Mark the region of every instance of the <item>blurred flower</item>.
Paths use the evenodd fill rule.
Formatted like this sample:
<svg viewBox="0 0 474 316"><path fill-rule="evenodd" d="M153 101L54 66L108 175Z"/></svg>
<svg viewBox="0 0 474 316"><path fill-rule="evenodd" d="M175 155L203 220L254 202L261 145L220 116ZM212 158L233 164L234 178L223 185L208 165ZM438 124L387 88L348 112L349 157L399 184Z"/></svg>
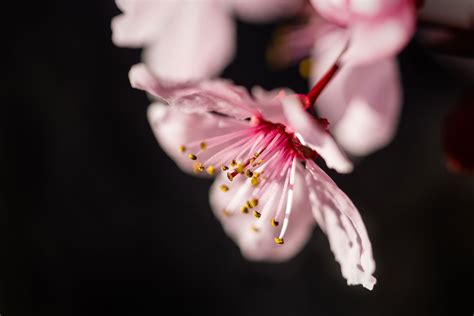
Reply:
<svg viewBox="0 0 474 316"><path fill-rule="evenodd" d="M212 208L228 234L239 246L244 256L252 260L281 261L294 256L305 244L316 222L327 235L336 259L341 265L342 274L349 284L360 284L371 290L376 281L372 274L375 268L370 242L361 217L352 202L318 166L314 161L320 154L328 166L340 172L351 172L352 166L340 151L330 135L319 121L307 113L303 104L309 103L305 96L289 95L285 91L267 92L255 87L252 97L242 88L225 81L206 81L193 85L188 84L174 85L161 81L150 73L143 64L131 68L130 79L133 87L144 90L158 98L157 102L150 107L148 115L156 137L165 150L183 169L199 174L218 175L210 191L210 200Z"/></svg>
<svg viewBox="0 0 474 316"><path fill-rule="evenodd" d="M113 41L117 46L144 48L143 59L154 73L164 78L177 81L186 81L207 78L217 75L232 60L235 49L235 24L232 16L233 12L245 19L252 21L265 21L285 15L293 14L299 7L302 1L298 0L289 1L285 0L202 0L198 1L188 0L116 0L117 5L124 13L112 19Z"/></svg>
<svg viewBox="0 0 474 316"><path fill-rule="evenodd" d="M318 100L317 109L322 116L327 117L331 124L331 131L342 147L352 154L360 156L369 154L390 142L395 133L401 106L401 91L398 66L395 57L410 39L414 31L415 21L415 9L414 2L410 0L376 0L370 1L362 0L342 1L314 0L312 3L317 12L312 15L307 26L285 33L277 44L275 55L287 60L303 58L310 50L312 59L311 74L311 85L318 81L335 64L339 65L339 72L324 90Z"/></svg>

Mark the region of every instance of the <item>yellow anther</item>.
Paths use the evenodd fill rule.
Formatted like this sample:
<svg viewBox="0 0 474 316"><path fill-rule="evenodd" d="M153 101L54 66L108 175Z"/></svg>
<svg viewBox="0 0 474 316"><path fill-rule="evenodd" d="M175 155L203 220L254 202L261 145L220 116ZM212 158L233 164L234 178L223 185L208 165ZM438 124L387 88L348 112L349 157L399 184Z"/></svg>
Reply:
<svg viewBox="0 0 474 316"><path fill-rule="evenodd" d="M236 166L235 171L241 174L244 172L244 166L241 164L239 162Z"/></svg>
<svg viewBox="0 0 474 316"><path fill-rule="evenodd" d="M229 189L230 188L226 185L220 185L219 187L222 192L227 192Z"/></svg>
<svg viewBox="0 0 474 316"><path fill-rule="evenodd" d="M263 162L263 160L261 159L257 161L257 165L261 165Z"/></svg>
<svg viewBox="0 0 474 316"><path fill-rule="evenodd" d="M252 226L250 227L252 231L257 233L258 232L260 231L259 228L254 225L250 225Z"/></svg>
<svg viewBox="0 0 474 316"><path fill-rule="evenodd" d="M232 167L238 166L237 165L237 161L236 160L232 160L230 164Z"/></svg>
<svg viewBox="0 0 474 316"><path fill-rule="evenodd" d="M251 206L250 201L246 201L246 204L245 204L247 208L251 209L252 208L252 204Z"/></svg>
<svg viewBox="0 0 474 316"><path fill-rule="evenodd" d="M225 216L230 216L234 214L232 212L225 209L222 210L224 211L222 211Z"/></svg>
<svg viewBox="0 0 474 316"><path fill-rule="evenodd" d="M247 214L248 213L248 209L247 206L242 206L241 211L242 213Z"/></svg>
<svg viewBox="0 0 474 316"><path fill-rule="evenodd" d="M251 206L252 207L253 207L257 206L259 201L257 200L259 199L254 199L256 198L252 199L248 201Z"/></svg>
<svg viewBox="0 0 474 316"><path fill-rule="evenodd" d="M255 159L259 157L261 155L257 152L256 153L255 152L253 156Z"/></svg>
<svg viewBox="0 0 474 316"><path fill-rule="evenodd" d="M252 158L249 160L249 164L253 164L255 160L255 158Z"/></svg>
<svg viewBox="0 0 474 316"><path fill-rule="evenodd" d="M277 227L279 224L279 222L277 221L273 218L272 217L271 224L273 227Z"/></svg>
<svg viewBox="0 0 474 316"><path fill-rule="evenodd" d="M234 176L229 172L227 174L227 179L228 177L229 181L233 181Z"/></svg>
<svg viewBox="0 0 474 316"><path fill-rule="evenodd" d="M227 166L223 165L221 167L222 172L223 171L225 171L229 169Z"/></svg>
<svg viewBox="0 0 474 316"><path fill-rule="evenodd" d="M261 217L261 213L255 210L254 211L253 213L254 217L259 218Z"/></svg>
<svg viewBox="0 0 474 316"><path fill-rule="evenodd" d="M279 245L285 244L284 243L284 239L282 238L275 237L274 240L275 243Z"/></svg>
<svg viewBox="0 0 474 316"><path fill-rule="evenodd" d="M205 150L207 148L207 144L205 142L201 142L200 145L201 150Z"/></svg>
<svg viewBox="0 0 474 316"><path fill-rule="evenodd" d="M186 147L184 145L180 145L179 147L179 151L182 153L184 153L186 151Z"/></svg>
<svg viewBox="0 0 474 316"><path fill-rule="evenodd" d="M258 178L258 176L259 178L261 173L257 172L256 172L254 173L254 177Z"/></svg>
<svg viewBox="0 0 474 316"><path fill-rule="evenodd" d="M247 170L246 172L246 176L249 178L251 178L253 176L253 172L251 170Z"/></svg>
<svg viewBox="0 0 474 316"><path fill-rule="evenodd" d="M188 157L188 158L192 160L196 160L197 158L197 156L193 154L189 154Z"/></svg>
<svg viewBox="0 0 474 316"><path fill-rule="evenodd" d="M257 186L259 184L259 180L258 178L254 176L254 177L251 178L251 183L253 186Z"/></svg>
<svg viewBox="0 0 474 316"><path fill-rule="evenodd" d="M204 171L204 165L203 167L202 163L196 162L193 167L195 173L200 173Z"/></svg>
<svg viewBox="0 0 474 316"><path fill-rule="evenodd" d="M212 165L210 165L207 169L207 173L210 175L214 175L215 173L215 167Z"/></svg>

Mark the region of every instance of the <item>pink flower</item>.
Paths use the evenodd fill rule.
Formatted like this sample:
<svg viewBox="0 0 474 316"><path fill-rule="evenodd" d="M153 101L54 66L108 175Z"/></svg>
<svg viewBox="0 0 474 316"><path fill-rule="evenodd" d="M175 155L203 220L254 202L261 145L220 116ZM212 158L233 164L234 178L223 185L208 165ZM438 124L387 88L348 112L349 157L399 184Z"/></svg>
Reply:
<svg viewBox="0 0 474 316"><path fill-rule="evenodd" d="M250 21L264 21L284 15L293 13L301 5L301 0L290 1L284 0L202 0L198 1L180 0L116 0L116 4L124 12L112 20L113 41L117 46L145 48L143 59L154 73L164 78L177 81L197 80L214 76L220 72L232 59L235 51L235 24L232 16L234 12Z"/></svg>
<svg viewBox="0 0 474 316"><path fill-rule="evenodd" d="M289 58L301 58L309 49L314 62L311 71L311 83L317 82L336 63L339 67L339 71L324 90L318 100L317 109L322 116L327 117L331 124L331 131L342 147L352 154L360 156L368 154L388 144L394 136L401 108L401 90L398 66L395 57L410 39L414 31L415 21L415 9L413 0L351 0L347 1L325 0L313 0L312 4L317 10L308 26L289 34L283 47L293 55Z"/></svg>
<svg viewBox="0 0 474 316"><path fill-rule="evenodd" d="M347 279L348 284L360 284L371 290L376 281L372 274L375 268L370 242L362 220L356 208L350 200L313 160L320 156L325 160L327 166L341 172L350 172L353 166L340 151L330 135L319 121L306 112L302 103L306 97L291 95L284 91L267 92L255 87L252 98L242 87L237 87L226 81L207 81L192 85L188 84L174 85L163 83L151 74L144 65L136 65L131 69L130 78L133 87L146 91L160 100L149 108L148 116L156 137L165 150L182 169L200 174L218 175L210 191L210 202L216 216L222 223L225 231L239 246L244 257L253 260L281 261L294 256L306 242L316 222L327 235L336 260L340 263L343 276Z"/></svg>

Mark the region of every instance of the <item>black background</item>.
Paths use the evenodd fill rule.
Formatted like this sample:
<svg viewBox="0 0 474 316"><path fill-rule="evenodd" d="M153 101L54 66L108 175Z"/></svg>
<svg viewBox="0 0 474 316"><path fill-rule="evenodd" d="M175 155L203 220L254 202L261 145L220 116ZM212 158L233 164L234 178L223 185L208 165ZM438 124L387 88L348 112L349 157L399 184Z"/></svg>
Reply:
<svg viewBox="0 0 474 316"><path fill-rule="evenodd" d="M325 237L318 228L305 249L289 262L275 265L245 261L234 244L224 233L208 206L207 192L210 182L182 174L157 145L146 120L147 99L145 93L130 89L127 74L130 66L139 61L140 51L114 47L111 42L110 19L119 12L112 1L71 2L19 4L13 11L20 14L5 30L3 50L8 52L1 90L6 99L1 105L0 157L3 187L1 192L2 252L1 314L6 316L23 315L136 315L173 314L185 310L192 314L233 315L469 315L473 313L473 266L474 181L472 176L451 174L445 169L440 142L441 122L467 83L442 68L414 42L400 56L405 94L405 102L398 136L389 147L359 162L354 174L342 176L330 173L360 209L373 244L377 267L378 283L372 293L360 287L347 287ZM304 93L306 85L294 69L274 71L264 66L264 51L274 27L238 24L238 56L223 75L248 88L257 83L267 88L287 86Z"/></svg>

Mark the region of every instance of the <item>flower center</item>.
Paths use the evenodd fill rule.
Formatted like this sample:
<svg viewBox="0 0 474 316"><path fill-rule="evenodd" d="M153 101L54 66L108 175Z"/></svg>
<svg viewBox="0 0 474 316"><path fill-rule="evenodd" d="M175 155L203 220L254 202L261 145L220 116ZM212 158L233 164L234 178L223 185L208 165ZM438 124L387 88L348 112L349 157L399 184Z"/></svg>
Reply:
<svg viewBox="0 0 474 316"><path fill-rule="evenodd" d="M230 216L239 211L244 214L252 213L257 220L250 228L255 232L259 232L261 228L261 217L274 227L279 226L280 221L283 220L283 224L279 234L273 240L278 244L283 244L283 237L287 229L292 204L293 188L295 177L296 160L316 159L317 154L314 150L302 144L296 135L288 129L285 125L266 121L261 118L254 117L251 121L252 126L238 131L180 146L180 150L183 154L187 153L189 158L194 161L194 169L196 173L206 172L212 176L219 169L227 175L226 180L220 186L220 190L227 194L234 194L227 207L223 210L224 214Z"/></svg>

